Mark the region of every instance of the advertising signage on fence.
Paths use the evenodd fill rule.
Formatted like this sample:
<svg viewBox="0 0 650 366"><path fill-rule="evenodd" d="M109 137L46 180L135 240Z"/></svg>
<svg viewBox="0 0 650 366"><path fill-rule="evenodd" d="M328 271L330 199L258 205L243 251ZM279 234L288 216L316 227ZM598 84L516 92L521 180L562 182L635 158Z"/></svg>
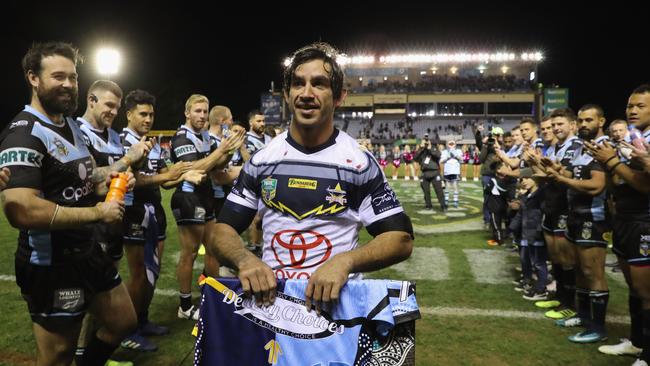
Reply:
<svg viewBox="0 0 650 366"><path fill-rule="evenodd" d="M565 108L569 106L569 89L563 88L548 88L544 90L544 114L548 114L556 109L561 108Z"/></svg>
<svg viewBox="0 0 650 366"><path fill-rule="evenodd" d="M263 93L261 96L261 110L265 117L265 123L277 124L281 122L281 114L282 98L280 94Z"/></svg>

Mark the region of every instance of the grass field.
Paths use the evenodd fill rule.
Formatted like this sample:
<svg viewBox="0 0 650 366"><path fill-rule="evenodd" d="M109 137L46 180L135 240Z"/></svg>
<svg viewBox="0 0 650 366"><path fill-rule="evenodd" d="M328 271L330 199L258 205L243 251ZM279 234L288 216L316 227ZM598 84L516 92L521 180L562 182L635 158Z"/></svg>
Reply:
<svg viewBox="0 0 650 366"><path fill-rule="evenodd" d="M481 195L480 182L462 182L461 206L446 213L425 211L421 191L417 182L390 181L413 221L416 234L414 254L407 262L367 275L374 278L408 279L417 281L417 296L423 318L416 323L416 365L630 365L635 359L602 355L597 350L598 345L577 345L565 339L580 329L559 329L552 321L543 319L542 312L536 310L532 303L522 299L509 282L515 277L514 268L519 259L500 248L487 247L480 217ZM175 265L179 250L175 224L168 212L168 234L158 292L151 307L150 318L171 328L171 335L154 339L160 348L156 353L145 354L121 349L114 358L133 361L137 365L190 365L194 338L190 334L193 323L175 318L178 301L176 294ZM32 365L35 349L26 306L13 279L13 259L17 233L7 223L4 215L0 215L0 294L1 302L0 365ZM609 343L617 341L619 337L627 337L627 290L620 274L608 273L611 295L608 315ZM361 243L369 240L369 236L364 230L361 235ZM164 192L164 202L168 202L172 192ZM125 279L128 274L122 262L122 275ZM195 271L198 276L201 265L197 264Z"/></svg>

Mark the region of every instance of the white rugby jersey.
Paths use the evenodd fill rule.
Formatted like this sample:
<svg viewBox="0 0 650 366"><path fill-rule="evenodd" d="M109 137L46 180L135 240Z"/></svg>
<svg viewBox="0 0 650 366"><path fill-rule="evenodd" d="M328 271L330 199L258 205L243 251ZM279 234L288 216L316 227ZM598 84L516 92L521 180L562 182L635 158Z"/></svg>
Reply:
<svg viewBox="0 0 650 366"><path fill-rule="evenodd" d="M218 221L228 223L241 232L250 222L237 223L237 217L252 217L256 211L261 214L263 229L263 261L272 268L277 278L307 278L325 261L337 254L355 249L358 244L358 231L364 225L373 236L385 231L398 230L413 233L409 223L399 202L374 157L347 134L336 130L326 143L314 149L308 149L298 144L285 132L274 139L264 148L260 150L246 163L221 212ZM398 218L404 219L398 224L391 224L388 229L382 224Z"/></svg>

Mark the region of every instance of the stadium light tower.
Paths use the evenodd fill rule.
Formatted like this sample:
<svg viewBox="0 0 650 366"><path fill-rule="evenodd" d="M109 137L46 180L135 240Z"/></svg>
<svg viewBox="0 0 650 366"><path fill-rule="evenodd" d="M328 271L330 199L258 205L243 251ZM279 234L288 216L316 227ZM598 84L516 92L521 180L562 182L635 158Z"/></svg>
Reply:
<svg viewBox="0 0 650 366"><path fill-rule="evenodd" d="M117 74L121 63L121 56L118 50L106 48L101 48L103 49L99 49L96 55L96 64L98 73L105 76L109 77Z"/></svg>

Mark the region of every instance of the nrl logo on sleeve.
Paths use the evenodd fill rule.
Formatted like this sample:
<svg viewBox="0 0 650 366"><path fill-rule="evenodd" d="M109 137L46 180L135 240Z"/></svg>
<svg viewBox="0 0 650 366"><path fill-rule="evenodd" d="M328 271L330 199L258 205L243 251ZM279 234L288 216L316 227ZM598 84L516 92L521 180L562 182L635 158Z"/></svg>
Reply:
<svg viewBox="0 0 650 366"><path fill-rule="evenodd" d="M11 166L15 165L24 166L36 167L38 168L42 166L42 162L44 155L35 150L27 148L10 148L5 150L0 153L0 166Z"/></svg>

